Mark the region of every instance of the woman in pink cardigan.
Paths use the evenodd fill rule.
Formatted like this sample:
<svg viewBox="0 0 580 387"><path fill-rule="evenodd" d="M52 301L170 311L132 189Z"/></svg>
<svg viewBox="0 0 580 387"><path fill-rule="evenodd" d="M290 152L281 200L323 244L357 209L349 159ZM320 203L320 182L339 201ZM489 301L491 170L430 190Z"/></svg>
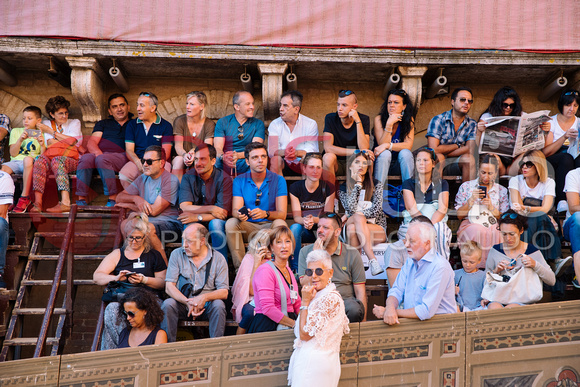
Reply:
<svg viewBox="0 0 580 387"><path fill-rule="evenodd" d="M248 333L272 331L293 328L301 305L297 282L288 265L288 260L294 250L294 236L287 226L279 226L273 230L270 239L270 251L272 252L273 260L259 266L254 275L252 283L254 291L255 315L249 328Z"/></svg>

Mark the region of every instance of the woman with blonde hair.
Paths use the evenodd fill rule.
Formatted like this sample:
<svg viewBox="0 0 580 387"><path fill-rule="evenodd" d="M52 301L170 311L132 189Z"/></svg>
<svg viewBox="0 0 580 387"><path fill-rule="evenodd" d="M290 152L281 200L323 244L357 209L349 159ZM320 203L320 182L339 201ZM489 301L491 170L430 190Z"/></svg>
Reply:
<svg viewBox="0 0 580 387"><path fill-rule="evenodd" d="M97 285L107 285L111 282L115 283L120 282L130 283L129 287L145 287L159 295L165 287L166 264L159 252L151 249L149 238L150 229L147 215L143 213L139 214L134 213L130 216L123 226L125 237L124 246L120 249L116 249L105 257L93 274L93 279ZM115 300L107 305L104 318L105 324L101 345L101 350L118 348L119 336L125 325L118 322L116 317L120 306L119 300Z"/></svg>
<svg viewBox="0 0 580 387"><path fill-rule="evenodd" d="M520 164L521 174L510 179L509 188L511 208L519 214L527 218L528 226L524 234L524 241L531 243L537 247L548 262L552 261L556 263L561 259L561 244L556 229L556 224L550 213L552 212L556 195L555 188L555 181L548 177L546 158L541 150L532 150L525 153Z"/></svg>
<svg viewBox="0 0 580 387"><path fill-rule="evenodd" d="M232 315L239 325L236 334L245 334L253 319L255 306L254 301L254 290L252 284L253 277L257 269L271 258L269 248L271 229L260 229L250 241L248 245L248 250L241 263L235 278L232 288Z"/></svg>
<svg viewBox="0 0 580 387"><path fill-rule="evenodd" d="M213 146L213 140L215 128L215 123L205 115L208 105L208 100L206 94L201 91L191 91L186 98L186 114L181 115L176 118L173 123L173 131L175 143L175 151L178 155L174 157L172 164L172 172L181 180L186 168L192 166L193 162L194 149L200 144L204 142Z"/></svg>

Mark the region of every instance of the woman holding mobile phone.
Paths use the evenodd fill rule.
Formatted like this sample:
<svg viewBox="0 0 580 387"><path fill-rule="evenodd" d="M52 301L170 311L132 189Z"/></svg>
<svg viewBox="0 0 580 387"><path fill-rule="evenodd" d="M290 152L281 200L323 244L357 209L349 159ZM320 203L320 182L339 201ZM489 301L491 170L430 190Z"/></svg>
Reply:
<svg viewBox="0 0 580 387"><path fill-rule="evenodd" d="M159 252L150 248L149 236L149 224L147 215L132 213L125 225L124 229L126 237L124 245L121 249L116 249L105 257L93 274L93 279L97 285L106 285L112 281L125 281L137 287L142 286L151 290L158 295L165 287L166 264ZM101 344L101 350L118 348L120 334L125 326L117 320L118 311L121 306L120 302L110 302L105 309L104 326Z"/></svg>
<svg viewBox="0 0 580 387"><path fill-rule="evenodd" d="M482 249L482 258L477 268L484 268L490 248L501 241L500 233L497 227L497 219L501 214L509 209L508 190L497 183L498 174L500 162L497 155L491 154L485 154L480 158L478 178L474 180L463 183L460 187L456 196L455 203L458 218L462 220L457 233L459 242L471 240L479 243Z"/></svg>

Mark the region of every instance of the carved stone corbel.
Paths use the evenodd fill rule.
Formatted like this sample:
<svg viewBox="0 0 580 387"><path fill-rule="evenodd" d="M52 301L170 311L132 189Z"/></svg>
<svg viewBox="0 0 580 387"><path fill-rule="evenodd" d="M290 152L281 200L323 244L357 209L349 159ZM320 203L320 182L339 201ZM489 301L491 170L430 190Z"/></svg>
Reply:
<svg viewBox="0 0 580 387"><path fill-rule="evenodd" d="M93 128L96 122L102 119L104 108L103 104L104 98L104 85L105 73L100 67L96 58L88 57L65 57L72 70L71 77L71 90L74 97L79 104L83 115L83 120L85 128Z"/></svg>
<svg viewBox="0 0 580 387"><path fill-rule="evenodd" d="M264 112L264 118L267 124L279 115L279 108L280 96L282 93L283 77L288 65L287 63L259 63L258 68L262 76L262 96Z"/></svg>
<svg viewBox="0 0 580 387"><path fill-rule="evenodd" d="M402 77L402 84L401 88L405 90L409 96L413 105L415 110L414 114L416 115L418 111L421 102L422 94L422 77L429 68L426 66L399 66L398 70Z"/></svg>

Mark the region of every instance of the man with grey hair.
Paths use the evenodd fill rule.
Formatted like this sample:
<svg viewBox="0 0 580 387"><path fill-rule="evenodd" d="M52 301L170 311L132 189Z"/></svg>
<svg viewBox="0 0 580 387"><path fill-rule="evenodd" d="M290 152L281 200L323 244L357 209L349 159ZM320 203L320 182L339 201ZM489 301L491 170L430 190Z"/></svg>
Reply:
<svg viewBox="0 0 580 387"><path fill-rule="evenodd" d="M155 94L148 92L140 92L137 103L137 118L129 121L126 128L125 137L125 150L128 161L119 172L119 178L124 189L126 189L137 177L143 173L143 165L142 161L146 148L153 145L161 146L169 159L172 148L173 130L172 125L161 117L157 111L158 103L158 99ZM171 164L166 161L164 167L169 173L171 170Z"/></svg>
<svg viewBox="0 0 580 387"><path fill-rule="evenodd" d="M291 90L283 93L281 97L279 110L280 116L271 122L268 129L269 134L268 139L268 144L269 154L271 161L271 171L280 175L287 175L302 176L300 161L308 152L319 152L318 141L318 127L316 122L300 113L303 99L303 94L295 90Z"/></svg>
<svg viewBox="0 0 580 387"><path fill-rule="evenodd" d="M455 297L454 273L448 261L436 251L435 246L436 232L433 226L423 222L414 222L409 225L405 240L405 246L408 254L411 259L407 259L388 294L385 308L375 305L373 312L377 318L382 318L387 325L399 324L399 317L426 320L437 314L453 313L457 312ZM404 302L404 309L397 309Z"/></svg>
<svg viewBox="0 0 580 387"><path fill-rule="evenodd" d="M214 147L216 148L217 158L216 167L231 175L244 173L248 171L249 167L245 160L244 151L246 146L253 142L258 142L263 143L265 139L265 127L262 121L254 117L255 111L253 95L245 91L239 91L234 94L232 101L234 109L234 114L229 115L218 120L215 127L214 140Z"/></svg>
<svg viewBox="0 0 580 387"><path fill-rule="evenodd" d="M173 251L170 257L166 277L166 292L170 297L163 302L162 308L165 317L160 327L167 333L169 343L176 341L178 320L190 317L194 319L209 320L209 329L210 337L220 337L224 334L226 318L226 310L224 300L227 299L229 286L227 262L223 255L209 246L207 242L208 230L202 225L198 223L193 223L185 229L182 236L183 246Z"/></svg>

